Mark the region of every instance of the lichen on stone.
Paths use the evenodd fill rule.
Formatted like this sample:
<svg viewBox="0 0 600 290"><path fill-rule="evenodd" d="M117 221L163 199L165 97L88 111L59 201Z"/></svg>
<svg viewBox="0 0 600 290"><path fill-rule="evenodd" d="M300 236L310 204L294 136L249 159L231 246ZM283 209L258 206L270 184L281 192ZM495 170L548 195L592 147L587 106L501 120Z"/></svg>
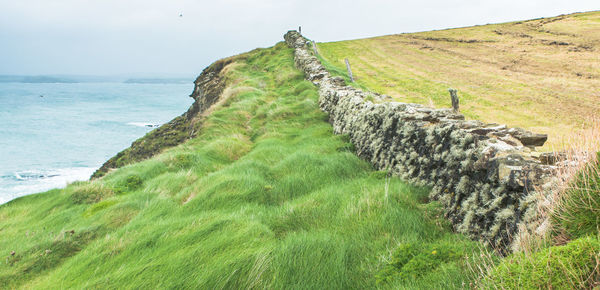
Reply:
<svg viewBox="0 0 600 290"><path fill-rule="evenodd" d="M331 76L305 45L306 39L296 31L290 31L284 37L289 46L295 48L295 63L305 74L306 78L319 87L319 107L327 113L336 134L348 134L360 157L372 163L375 168L383 168L407 181L432 186L430 198L439 201L446 209L446 216L453 223L456 230L500 248L507 248L517 230L517 223L526 224L540 219L533 213L537 200L531 197L535 188L546 188L553 171L553 166L542 164L527 146L542 146L545 136L523 130L495 124L485 124L479 121L469 120L449 109L433 109L421 105L396 102L381 102L382 96L347 86L342 78Z"/></svg>

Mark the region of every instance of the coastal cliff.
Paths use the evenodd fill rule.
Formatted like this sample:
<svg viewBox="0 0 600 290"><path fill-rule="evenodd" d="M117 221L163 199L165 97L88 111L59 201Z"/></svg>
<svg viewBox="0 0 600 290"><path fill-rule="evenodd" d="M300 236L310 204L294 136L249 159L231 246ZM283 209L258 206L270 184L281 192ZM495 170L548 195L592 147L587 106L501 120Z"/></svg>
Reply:
<svg viewBox="0 0 600 290"><path fill-rule="evenodd" d="M192 93L195 102L186 113L135 142L133 146L107 162L94 180L70 183L66 188L21 197L0 206L0 247L5 262L0 264L0 288L102 288L275 289L301 288L314 289L453 289L472 288L543 289L591 289L597 285L600 256L596 207L581 207L598 193L597 162L582 182L589 188L580 189L563 210L573 219L560 221L561 239L528 252L508 253L522 226L531 231L539 228L537 207L542 203L536 195L554 189L552 177L556 164L551 155L534 151L547 137L516 128L470 120L450 109L436 109L408 103L388 102L386 96L355 89L327 71L299 33L292 31L285 35L286 42L216 62L202 72ZM475 240L485 241L500 249L501 254Z"/></svg>
<svg viewBox="0 0 600 290"><path fill-rule="evenodd" d="M97 170L92 174L91 179L99 178L103 176L111 170L149 158L159 153L163 150L180 144L196 135L202 120L202 113L216 103L226 86L227 81L222 70L240 56L233 56L215 62L203 70L194 82L194 89L190 97L194 99L194 103L190 107L185 113L177 117L133 142L130 147L122 151L107 161Z"/></svg>

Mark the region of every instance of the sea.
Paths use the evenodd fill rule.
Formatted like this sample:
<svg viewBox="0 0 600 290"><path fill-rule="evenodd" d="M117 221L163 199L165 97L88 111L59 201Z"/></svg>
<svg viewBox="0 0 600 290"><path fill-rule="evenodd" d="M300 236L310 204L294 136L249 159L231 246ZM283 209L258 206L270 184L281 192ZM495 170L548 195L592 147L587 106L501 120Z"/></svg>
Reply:
<svg viewBox="0 0 600 290"><path fill-rule="evenodd" d="M85 180L108 159L129 146L132 142L158 126L167 122L186 111L193 101L189 96L193 89L192 79L187 83L164 83L160 84L111 82L91 83L0 83L0 205L21 196L46 191L55 188L61 188L74 181Z"/></svg>

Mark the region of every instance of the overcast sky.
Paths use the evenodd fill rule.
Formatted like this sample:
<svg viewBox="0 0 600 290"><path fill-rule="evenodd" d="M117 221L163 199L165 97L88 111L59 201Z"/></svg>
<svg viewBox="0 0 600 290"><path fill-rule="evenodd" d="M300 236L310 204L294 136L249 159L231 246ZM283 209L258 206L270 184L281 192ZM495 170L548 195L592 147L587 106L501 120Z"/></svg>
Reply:
<svg viewBox="0 0 600 290"><path fill-rule="evenodd" d="M281 40L284 33L301 25L305 36L320 41L332 41L406 32L411 32L554 16L567 13L596 10L600 9L600 0L422 0L418 1L384 0L355 1L303 0L258 0L250 1L234 0L214 1L194 0L0 0L0 74L72 74L107 75L144 73L195 76L206 66L220 58L250 50L257 47L268 47Z"/></svg>

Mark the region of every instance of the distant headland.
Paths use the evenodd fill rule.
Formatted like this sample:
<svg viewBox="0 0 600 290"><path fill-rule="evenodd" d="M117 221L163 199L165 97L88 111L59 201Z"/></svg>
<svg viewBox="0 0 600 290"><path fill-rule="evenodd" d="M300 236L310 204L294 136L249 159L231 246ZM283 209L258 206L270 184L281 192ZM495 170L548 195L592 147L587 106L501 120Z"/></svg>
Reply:
<svg viewBox="0 0 600 290"><path fill-rule="evenodd" d="M189 83L192 78L180 77L143 77L121 76L89 76L67 75L0 75L0 83L101 83L105 82L120 83L149 84L178 84Z"/></svg>

